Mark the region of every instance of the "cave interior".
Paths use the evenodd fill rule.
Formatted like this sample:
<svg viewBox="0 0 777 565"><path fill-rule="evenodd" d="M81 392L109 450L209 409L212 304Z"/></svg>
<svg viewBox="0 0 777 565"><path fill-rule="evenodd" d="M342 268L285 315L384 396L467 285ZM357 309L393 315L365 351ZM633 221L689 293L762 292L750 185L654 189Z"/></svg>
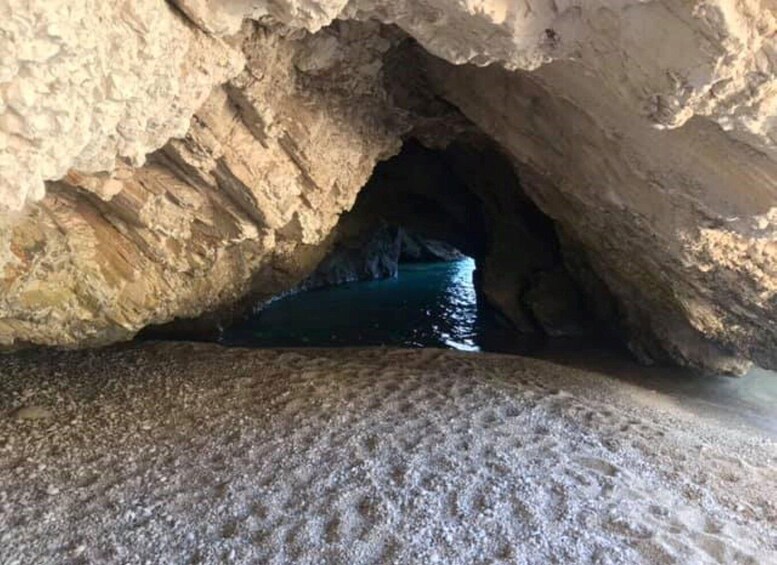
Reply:
<svg viewBox="0 0 777 565"><path fill-rule="evenodd" d="M525 195L513 166L493 143L480 137L454 141L441 149L430 149L413 138L405 142L399 154L379 164L350 211L344 213L330 238L329 250L313 273L295 288L296 293L356 281L373 280L397 276L399 263L446 261L469 257L475 261L474 282L479 307L517 335L541 338L601 338L609 335L605 321L596 318L597 309L570 270L568 258L575 253L564 249L555 224Z"/></svg>

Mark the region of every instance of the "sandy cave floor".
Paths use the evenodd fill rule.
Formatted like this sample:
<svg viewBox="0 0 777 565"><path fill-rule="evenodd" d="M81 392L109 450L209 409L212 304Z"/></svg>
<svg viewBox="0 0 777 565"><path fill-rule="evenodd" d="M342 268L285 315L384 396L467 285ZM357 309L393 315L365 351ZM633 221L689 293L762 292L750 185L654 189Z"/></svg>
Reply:
<svg viewBox="0 0 777 565"><path fill-rule="evenodd" d="M0 563L486 563L777 563L777 442L753 430L733 429L685 409L664 395L592 373L519 357L431 350L317 350L283 351L224 349L215 345L166 343L72 353L33 353L0 357Z"/></svg>

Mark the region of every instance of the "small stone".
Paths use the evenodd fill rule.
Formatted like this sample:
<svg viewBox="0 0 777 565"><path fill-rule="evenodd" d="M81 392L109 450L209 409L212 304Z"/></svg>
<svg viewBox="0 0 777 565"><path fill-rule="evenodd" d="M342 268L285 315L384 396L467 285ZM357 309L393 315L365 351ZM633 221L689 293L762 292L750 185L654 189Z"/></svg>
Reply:
<svg viewBox="0 0 777 565"><path fill-rule="evenodd" d="M32 405L32 406L21 407L14 412L13 415L16 419L23 420L40 420L52 417L52 413L47 409L41 406L36 406Z"/></svg>

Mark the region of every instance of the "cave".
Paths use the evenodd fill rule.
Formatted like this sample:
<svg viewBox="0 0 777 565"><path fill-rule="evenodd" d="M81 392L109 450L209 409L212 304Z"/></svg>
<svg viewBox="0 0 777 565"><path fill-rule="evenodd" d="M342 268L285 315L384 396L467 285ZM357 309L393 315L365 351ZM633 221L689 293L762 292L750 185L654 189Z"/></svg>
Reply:
<svg viewBox="0 0 777 565"><path fill-rule="evenodd" d="M407 140L398 155L378 164L371 178L359 193L352 209L343 214L330 236L329 251L311 273L289 295L347 283L397 277L401 263L447 261L469 258L474 262L474 272L469 273L470 264L463 264L449 281L459 285L462 277L473 277L473 291L459 289L476 303L466 306L476 312L478 332L466 339L423 339L392 336L391 326L414 324L445 327L445 319L419 319L411 309L401 309L402 295L384 305L378 299L380 286L374 295L353 293L354 306L370 312L348 313L348 294L338 293L335 304L347 308L343 314L354 329L336 328L337 306L326 307L328 296L320 293L302 299L299 312L292 306L285 318L277 301L270 300L270 313L259 303L247 317L225 329L219 342L258 346L279 345L411 345L452 346L473 350L496 350L527 353L539 351L548 338L602 338L615 334L606 327L612 320L596 320L596 305L589 305L583 289L568 270L555 224L524 195L514 168L496 145L481 135L452 142L443 149L429 149L414 139ZM281 341L251 337L279 333L297 337ZM434 306L435 296L428 296L429 305L417 304L418 311ZM411 333L426 335L434 332L418 329ZM304 333L307 324L317 338ZM386 333L371 331L373 326L383 328ZM355 343L343 339L349 332ZM433 310L443 317L447 312Z"/></svg>
<svg viewBox="0 0 777 565"><path fill-rule="evenodd" d="M0 563L446 563L612 563L616 564L777 563L777 375L777 13L774 0L532 0L135 0L1 0L0 5ZM279 314L286 304L302 304L294 320Z"/></svg>
<svg viewBox="0 0 777 565"><path fill-rule="evenodd" d="M207 9L186 4L168 24L192 42L192 59L154 59L174 78L182 67L181 88L172 90L173 104L154 88L126 104L146 122L115 111L109 123L95 115L93 131L79 131L72 144L53 143L40 127L56 121L38 118L20 89L12 89L9 147L14 150L0 179L8 213L2 225L6 267L0 297L0 344L9 349L28 346L89 347L125 341L160 328L202 336L252 308L296 288L323 259L334 241L332 232L378 168L400 153L408 160L413 144L433 150L480 201L488 232L462 243L490 246L478 264L482 296L518 328L545 326L545 333L569 332L554 321L555 309L587 309L600 328L615 335L644 364L672 364L714 374L744 375L754 363L767 368L776 364L773 240L775 167L753 129L759 119L741 117L721 123L737 132L732 139L704 114L737 100L738 88L765 96L762 82L748 90L719 66L709 79L720 96L704 107L688 89L643 98L650 89L591 51L559 53L565 35L555 28L528 51L505 39L459 44L446 35L435 41L392 10L353 18L322 18L311 31L282 10L268 20L248 18L240 27ZM652 59L639 62L663 89L666 76L682 76L686 68L706 68L708 49L692 50L698 64L667 61L674 73L658 72ZM638 13L658 29L678 24L671 15L643 8L622 17L627 28ZM455 11L455 28L471 38L470 17ZM87 110L94 91L72 84L73 93ZM539 308L543 295L578 297L565 306L555 300ZM48 116L72 112L58 97ZM521 241L521 260L512 260L515 241ZM211 29L231 29L228 43ZM70 62L79 65L77 41Z"/></svg>

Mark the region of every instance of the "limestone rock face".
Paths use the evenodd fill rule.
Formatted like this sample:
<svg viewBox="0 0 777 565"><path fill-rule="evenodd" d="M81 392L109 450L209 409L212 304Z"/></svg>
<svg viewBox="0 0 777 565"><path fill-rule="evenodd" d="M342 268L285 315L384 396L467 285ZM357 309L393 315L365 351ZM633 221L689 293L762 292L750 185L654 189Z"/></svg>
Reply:
<svg viewBox="0 0 777 565"><path fill-rule="evenodd" d="M635 332L630 344L635 352L647 359L667 356L681 363L738 372L744 369L743 357L771 366L777 361L777 223L777 168L774 161L751 147L728 138L717 125L698 118L675 130L658 130L618 105L616 97L602 97L603 85L596 75L582 73L577 63L556 63L531 73L510 73L504 70L455 67L430 59L429 66L440 92L512 154L524 191L565 231L576 247L584 249L591 267L617 297L621 315ZM493 85L490 89L478 88L474 80Z"/></svg>
<svg viewBox="0 0 777 565"><path fill-rule="evenodd" d="M290 288L313 269L324 253L319 247L370 176L374 163L398 150L403 121L382 116L383 93L377 74L382 56L392 44L392 37L383 37L377 24L353 26L343 23L322 34L297 40L284 38L280 33L248 26L239 43L247 61L245 71L213 91L192 119L188 133L151 154L141 168L123 166L110 174L86 175L72 171L63 180L49 184L45 199L6 219L0 235L0 343L24 342L63 345L91 345L129 338L146 324L167 322L176 317L192 317L230 303L247 294L266 298ZM351 65L360 65L361 73L353 71Z"/></svg>
<svg viewBox="0 0 777 565"><path fill-rule="evenodd" d="M339 214L349 208L377 162L397 152L406 137L438 148L473 132L492 139L511 160L524 192L554 223L568 272L609 322L620 324L632 350L645 360L665 360L715 371L741 373L750 361L777 368L777 2L773 0L543 0L527 3L498 0L144 0L133 3L0 0L0 342L85 345L127 338L143 326L220 308L246 296L271 296L301 281L324 255ZM505 228L491 254L493 274L507 264L517 235ZM515 285L497 275L500 300L514 301Z"/></svg>
<svg viewBox="0 0 777 565"><path fill-rule="evenodd" d="M271 16L289 25L316 31L336 18L373 19L399 26L418 41L429 53L456 64L471 63L482 66L494 63L511 70L533 70L556 60L576 60L616 88L631 110L661 127L679 127L694 116L708 116L728 131L774 155L777 138L777 93L774 86L776 10L775 0L663 0L646 2L642 0L570 0L560 5L556 0L541 0L525 3L502 0L335 0L314 1L309 0L175 0L182 10L203 28L220 34L237 31L241 18Z"/></svg>
<svg viewBox="0 0 777 565"><path fill-rule="evenodd" d="M241 52L194 27L162 1L105 2L85 0L27 1L1 0L0 13L0 212L20 209L27 200L39 200L44 194L43 180L60 180L71 168L86 172L111 171L118 157L140 166L148 153L162 146L172 137L181 137L188 131L191 116L207 98L212 88L239 73L244 63Z"/></svg>
<svg viewBox="0 0 777 565"><path fill-rule="evenodd" d="M397 276L402 242L399 229L388 225L364 226L365 230L353 234L354 239L343 237L342 224L338 228L338 239L334 247L311 275L296 289L302 291L322 287L334 286L350 282L392 278Z"/></svg>

